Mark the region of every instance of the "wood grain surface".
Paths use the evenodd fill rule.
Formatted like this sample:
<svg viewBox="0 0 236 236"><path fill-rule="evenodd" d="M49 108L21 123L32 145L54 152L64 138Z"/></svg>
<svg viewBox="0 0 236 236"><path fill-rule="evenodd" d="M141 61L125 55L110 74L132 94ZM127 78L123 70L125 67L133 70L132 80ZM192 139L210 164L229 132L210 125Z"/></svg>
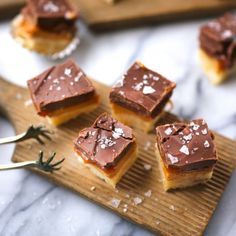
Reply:
<svg viewBox="0 0 236 236"><path fill-rule="evenodd" d="M180 0L150 0L146 1L140 0L118 0L116 4L108 4L103 0L72 0L77 4L81 11L82 18L92 29L99 30L114 29L124 27L130 27L147 24L184 19L190 19L202 16L207 16L236 8L236 0L186 0L188 1ZM11 16L17 12L26 0L0 0L0 18L7 16Z"/></svg>
<svg viewBox="0 0 236 236"><path fill-rule="evenodd" d="M101 205L130 220L155 232L159 232L163 235L173 235L177 236L194 235L202 235L205 228L214 211L228 181L236 164L236 142L215 133L219 160L216 166L213 177L206 185L201 185L183 190L173 191L167 193L163 191L157 160L154 154L155 136L152 134L144 134L140 131L136 131L136 134L140 150L138 159L134 165L122 179L118 185L116 190L110 187L91 173L79 163L73 152L73 141L78 134L79 130L90 125L101 112L109 111L108 98L109 87L96 82L94 83L102 97L102 103L98 109L93 112L84 115L58 128L51 127L41 118L37 116L32 105L29 105L29 95L27 89L18 87L0 79L0 106L1 110L10 120L14 126L17 133L21 132L26 130L30 124L39 125L37 124L45 123L47 127L55 132L53 136L53 141L49 142L43 147L34 141L28 141L16 145L13 161L17 162L35 159L39 150L43 150L47 153L55 150L57 153L57 158L66 157L66 159L61 170L52 174L47 174L31 169L55 183L70 189L83 196ZM174 116L167 113L161 123L173 122L178 119ZM121 200L119 207L115 208L111 203L112 199L116 199ZM143 200L141 204L135 206L134 201L135 196ZM148 171L143 168L145 164L151 165L152 169ZM150 197L144 195L149 190L153 191ZM96 189L94 191L90 190L93 185ZM127 207L127 212L123 209Z"/></svg>

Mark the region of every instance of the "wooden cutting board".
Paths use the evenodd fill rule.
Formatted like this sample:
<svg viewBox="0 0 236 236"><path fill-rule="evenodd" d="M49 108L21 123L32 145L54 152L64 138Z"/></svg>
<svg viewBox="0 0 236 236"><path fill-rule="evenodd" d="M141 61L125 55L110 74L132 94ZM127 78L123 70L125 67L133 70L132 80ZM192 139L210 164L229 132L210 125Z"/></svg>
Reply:
<svg viewBox="0 0 236 236"><path fill-rule="evenodd" d="M173 20L186 19L186 18L190 19L202 16L207 16L236 8L236 0L170 0L150 0L146 1L142 0L118 0L116 4L113 5L105 3L105 0L71 0L77 3L81 11L81 15L84 21L92 28L96 30L114 29L124 27L131 27L137 25L141 25ZM26 0L0 0L0 17L9 16L9 14L13 15L18 11L25 1Z"/></svg>
<svg viewBox="0 0 236 236"><path fill-rule="evenodd" d="M236 164L236 142L215 133L219 161L216 166L213 177L206 185L166 193L163 190L157 161L154 152L155 138L154 134L145 134L140 131L136 132L140 151L138 159L134 165L122 179L118 185L116 190L110 187L91 173L79 163L73 152L73 141L82 128L90 126L98 115L105 111L110 111L108 103L108 99L109 87L97 82L93 82L102 98L102 103L98 109L66 124L58 128L53 128L48 125L45 120L37 116L32 105L29 105L29 96L28 91L24 88L19 87L0 79L0 108L13 124L17 133L23 132L32 124L37 125L45 123L48 128L54 131L53 141L49 142L44 146L40 146L36 141L27 141L16 145L16 147L13 157L14 162L26 161L36 159L39 150L42 149L47 153L55 150L57 153L57 158L66 157L66 159L61 170L51 174L49 174L32 169L49 180L70 189L83 196L111 210L125 218L130 220L155 232L159 232L163 235L173 235L177 236L194 235L201 235L213 213ZM178 119L174 116L167 113L161 123L173 122ZM119 207L115 208L111 203L112 199L116 199L121 200ZM140 198L144 201L138 205L133 204L135 196ZM152 170L145 170L144 165L148 164L152 166ZM152 193L150 197L144 195L149 189ZM91 189L94 186L96 188L93 192ZM126 213L124 208L128 208Z"/></svg>

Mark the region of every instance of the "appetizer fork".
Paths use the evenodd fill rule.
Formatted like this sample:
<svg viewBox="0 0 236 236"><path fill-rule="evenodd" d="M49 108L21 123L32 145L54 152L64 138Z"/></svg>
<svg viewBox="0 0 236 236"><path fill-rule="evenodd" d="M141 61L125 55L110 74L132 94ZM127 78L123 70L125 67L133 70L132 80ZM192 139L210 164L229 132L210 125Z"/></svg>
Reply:
<svg viewBox="0 0 236 236"><path fill-rule="evenodd" d="M18 135L12 137L2 138L0 140L0 144L6 144L19 142L24 141L28 139L36 139L39 143L43 145L44 143L45 142L41 139L43 138L47 138L45 139L51 140L50 136L48 136L52 133L43 126L39 126L35 127L33 125L29 127L27 131Z"/></svg>
<svg viewBox="0 0 236 236"><path fill-rule="evenodd" d="M31 167L39 169L46 172L51 172L59 170L61 168L60 164L65 160L65 158L61 159L61 160L54 163L52 163L52 162L56 155L56 152L52 153L47 160L44 161L43 158L44 154L41 150L38 155L38 159L37 160L21 162L19 163L15 163L3 165L0 165L0 171L3 170L10 170L23 168L27 167Z"/></svg>

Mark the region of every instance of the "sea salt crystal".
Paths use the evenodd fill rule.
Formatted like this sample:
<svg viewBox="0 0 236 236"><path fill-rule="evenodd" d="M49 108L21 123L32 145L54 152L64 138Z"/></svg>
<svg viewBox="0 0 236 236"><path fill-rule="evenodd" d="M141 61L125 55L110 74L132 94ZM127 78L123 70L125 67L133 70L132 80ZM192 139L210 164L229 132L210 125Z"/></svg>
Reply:
<svg viewBox="0 0 236 236"><path fill-rule="evenodd" d="M144 86L143 90L143 94L151 94L155 92L157 90L154 89L150 86Z"/></svg>
<svg viewBox="0 0 236 236"><path fill-rule="evenodd" d="M83 75L82 71L81 73L80 71L78 74L74 79L75 82L79 82L79 81Z"/></svg>
<svg viewBox="0 0 236 236"><path fill-rule="evenodd" d="M53 82L55 84L59 84L59 80L58 79L54 79Z"/></svg>
<svg viewBox="0 0 236 236"><path fill-rule="evenodd" d="M135 205L138 205L142 203L144 201L139 197L135 197L133 200Z"/></svg>
<svg viewBox="0 0 236 236"><path fill-rule="evenodd" d="M143 194L147 197L151 197L152 193L152 192L153 191L149 190Z"/></svg>
<svg viewBox="0 0 236 236"><path fill-rule="evenodd" d="M156 224L159 225L160 223L160 221L156 221Z"/></svg>
<svg viewBox="0 0 236 236"><path fill-rule="evenodd" d="M169 208L174 211L175 211L175 207L172 205L171 204Z"/></svg>
<svg viewBox="0 0 236 236"><path fill-rule="evenodd" d="M204 129L200 132L204 135L208 134L207 133L207 129L206 128Z"/></svg>
<svg viewBox="0 0 236 236"><path fill-rule="evenodd" d="M123 79L119 80L116 82L116 84L112 87L114 87L118 88L123 86Z"/></svg>
<svg viewBox="0 0 236 236"><path fill-rule="evenodd" d="M125 91L119 91L118 93L122 95L123 97L125 93L123 92Z"/></svg>
<svg viewBox="0 0 236 236"><path fill-rule="evenodd" d="M143 87L143 83L141 82L139 83L138 83L134 86L132 88L137 91L140 91L142 88Z"/></svg>
<svg viewBox="0 0 236 236"><path fill-rule="evenodd" d="M190 141L192 138L192 134L191 133L182 137L184 138L183 139L187 140L185 141Z"/></svg>
<svg viewBox="0 0 236 236"><path fill-rule="evenodd" d="M222 34L223 37L226 38L232 37L232 31L230 30L225 30Z"/></svg>
<svg viewBox="0 0 236 236"><path fill-rule="evenodd" d="M153 76L153 80L158 81L159 79L159 77L155 76Z"/></svg>
<svg viewBox="0 0 236 236"><path fill-rule="evenodd" d="M187 146L185 145L183 145L180 149L179 151L187 155L189 155L189 150Z"/></svg>
<svg viewBox="0 0 236 236"><path fill-rule="evenodd" d="M105 144L101 144L101 147L100 145L101 149L105 149L106 147L106 145Z"/></svg>
<svg viewBox="0 0 236 236"><path fill-rule="evenodd" d="M57 90L60 91L61 89L60 85L58 88L57 86Z"/></svg>
<svg viewBox="0 0 236 236"><path fill-rule="evenodd" d="M110 201L110 203L114 208L118 208L121 202L121 200L114 198Z"/></svg>
<svg viewBox="0 0 236 236"><path fill-rule="evenodd" d="M126 208L124 208L123 211L125 213L129 210Z"/></svg>
<svg viewBox="0 0 236 236"><path fill-rule="evenodd" d="M53 86L51 85L50 84L49 90L52 91L53 90Z"/></svg>
<svg viewBox="0 0 236 236"><path fill-rule="evenodd" d="M70 84L72 87L74 84L74 82L71 81Z"/></svg>
<svg viewBox="0 0 236 236"><path fill-rule="evenodd" d="M205 139L204 146L206 148L210 147L210 145L208 141L206 140Z"/></svg>
<svg viewBox="0 0 236 236"><path fill-rule="evenodd" d="M146 75L143 75L143 79L146 80L144 79L148 79L148 75L144 74Z"/></svg>
<svg viewBox="0 0 236 236"><path fill-rule="evenodd" d="M47 12L58 12L59 11L59 7L52 2L50 1L43 6L43 10Z"/></svg>
<svg viewBox="0 0 236 236"><path fill-rule="evenodd" d="M146 171L148 171L152 169L152 166L149 164L144 164L143 166Z"/></svg>
<svg viewBox="0 0 236 236"><path fill-rule="evenodd" d="M167 155L169 160L170 160L171 164L175 164L179 162L178 158L170 154Z"/></svg>
<svg viewBox="0 0 236 236"><path fill-rule="evenodd" d="M70 77L71 77L71 72L73 71L69 68L65 68L64 73L66 75Z"/></svg>
<svg viewBox="0 0 236 236"><path fill-rule="evenodd" d="M165 131L166 136L167 135L170 135L172 132L172 130L169 126Z"/></svg>
<svg viewBox="0 0 236 236"><path fill-rule="evenodd" d="M190 125L191 125L193 130L195 131L199 129L200 126L196 124L193 122L191 122Z"/></svg>

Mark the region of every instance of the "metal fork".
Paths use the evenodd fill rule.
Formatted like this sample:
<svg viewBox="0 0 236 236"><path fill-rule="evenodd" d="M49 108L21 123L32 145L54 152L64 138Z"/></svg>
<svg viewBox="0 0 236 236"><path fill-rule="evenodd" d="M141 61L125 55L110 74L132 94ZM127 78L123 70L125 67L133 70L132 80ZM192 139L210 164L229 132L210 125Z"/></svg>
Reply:
<svg viewBox="0 0 236 236"><path fill-rule="evenodd" d="M50 136L48 135L53 134L43 126L38 126L34 127L33 125L29 127L27 131L23 133L12 137L2 138L0 140L0 144L6 144L18 142L24 141L31 138L36 139L39 143L43 145L44 144L44 140L43 142L42 137L47 138L45 139L51 140Z"/></svg>
<svg viewBox="0 0 236 236"><path fill-rule="evenodd" d="M10 170L23 168L28 167L33 167L41 170L47 172L51 172L59 170L61 168L60 164L65 160L65 158L61 159L61 160L54 163L52 163L52 162L56 155L56 152L52 153L47 160L44 161L43 159L44 153L41 151L40 150L38 157L38 159L33 161L29 161L17 163L2 165L0 165L0 171L3 170Z"/></svg>

